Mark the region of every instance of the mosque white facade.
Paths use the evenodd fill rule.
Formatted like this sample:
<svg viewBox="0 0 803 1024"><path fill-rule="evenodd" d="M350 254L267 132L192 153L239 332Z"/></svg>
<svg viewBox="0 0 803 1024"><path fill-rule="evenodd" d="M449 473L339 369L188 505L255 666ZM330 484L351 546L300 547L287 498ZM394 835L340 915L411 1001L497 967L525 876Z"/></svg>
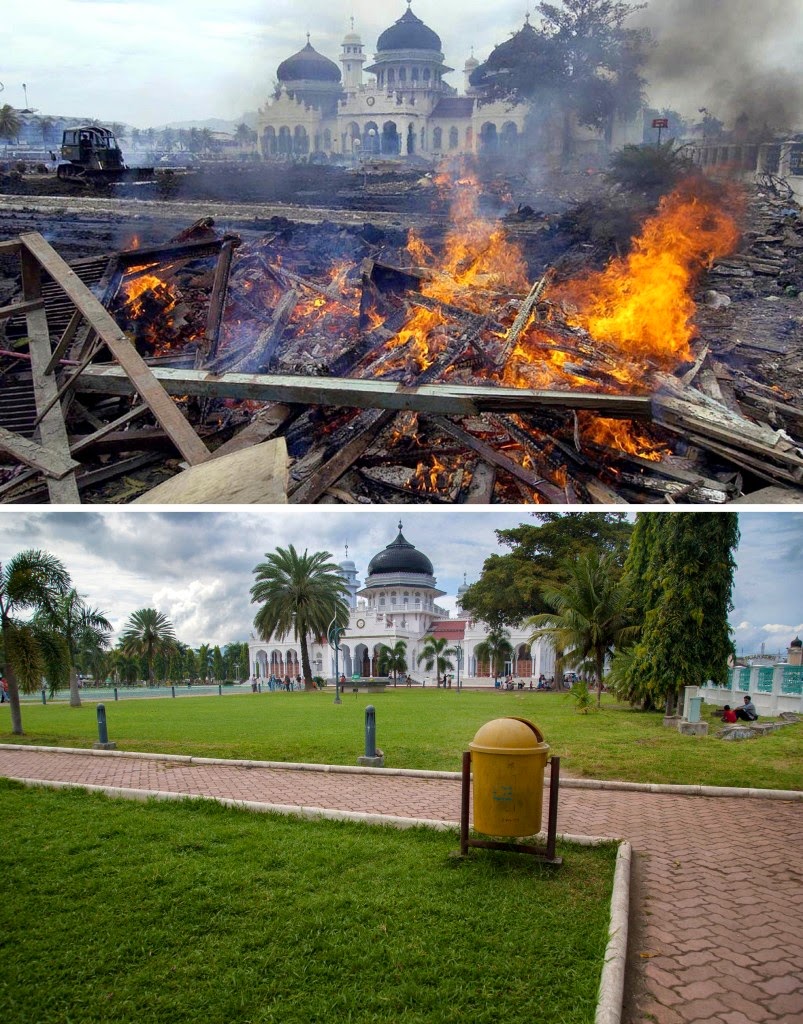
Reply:
<svg viewBox="0 0 803 1024"><path fill-rule="evenodd" d="M399 522L399 533L395 540L370 560L364 585L359 584L357 566L348 559L338 564L349 591L350 619L340 643L337 671L349 679L379 676L379 655L381 646L393 647L399 641L404 641L409 672L415 681L435 682L435 671L427 672L417 662L426 636L447 637L450 647L460 647L462 664L461 677L491 680L488 668L477 659L476 648L487 636L487 627L459 611L454 618L437 600L446 594L439 589L430 558L405 539ZM267 641L249 639L249 659L252 675L261 679L301 675L300 645L292 636L274 637ZM511 669L513 675L526 681L554 675L555 652L546 640L530 644L528 630L520 628L509 631L514 653ZM333 682L335 675L335 655L327 642L311 636L308 640L312 672ZM465 585L458 590L457 601L465 589Z"/></svg>
<svg viewBox="0 0 803 1024"><path fill-rule="evenodd" d="M265 159L318 157L347 159L420 155L431 160L446 155L517 149L529 108L528 104L485 100L478 89L471 86L470 77L480 64L472 55L464 65L465 95L460 96L444 77L454 70L445 65L441 39L408 8L402 17L379 36L372 62L366 55L361 37L352 30L342 40L339 65L314 49L308 39L305 47L281 63L277 70L277 92L258 113L258 138L260 153Z"/></svg>

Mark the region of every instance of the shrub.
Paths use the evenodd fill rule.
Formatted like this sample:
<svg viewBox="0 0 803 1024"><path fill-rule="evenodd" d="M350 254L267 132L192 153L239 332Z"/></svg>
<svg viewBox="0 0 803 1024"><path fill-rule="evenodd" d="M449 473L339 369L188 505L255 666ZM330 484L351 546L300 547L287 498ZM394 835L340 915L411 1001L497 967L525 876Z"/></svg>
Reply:
<svg viewBox="0 0 803 1024"><path fill-rule="evenodd" d="M628 191L658 190L662 192L669 190L681 179L693 171L694 165L690 157L685 154L685 147L676 147L673 139L658 146L644 146L628 145L613 155L606 177L612 183Z"/></svg>

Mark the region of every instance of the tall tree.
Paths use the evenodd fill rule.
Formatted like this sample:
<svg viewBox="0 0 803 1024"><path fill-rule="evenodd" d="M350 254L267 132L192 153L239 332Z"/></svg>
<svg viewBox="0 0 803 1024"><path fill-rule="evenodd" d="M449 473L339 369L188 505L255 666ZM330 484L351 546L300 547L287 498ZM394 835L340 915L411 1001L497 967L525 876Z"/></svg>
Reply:
<svg viewBox="0 0 803 1024"><path fill-rule="evenodd" d="M347 600L348 589L339 567L330 560L333 556L328 552L300 553L291 545L287 548L278 547L276 551L266 555L266 561L258 564L253 571L257 580L251 589L251 602L262 604L253 621L261 639L268 641L275 633L278 637L292 635L300 646L305 689L314 689L309 658L308 638L326 636L329 625L334 618L343 628L347 624L349 615Z"/></svg>
<svg viewBox="0 0 803 1024"><path fill-rule="evenodd" d="M617 565L621 565L627 553L632 526L623 513L574 512L570 513L537 512L533 514L539 525L523 524L512 529L496 531L499 543L512 549L509 554L493 554L485 561L480 579L469 587L461 599L462 609L493 628L518 625L532 614L551 610L543 597L544 588L562 583L566 577L566 565L589 549L612 554Z"/></svg>
<svg viewBox="0 0 803 1024"><path fill-rule="evenodd" d="M511 659L513 654L513 647L510 640L510 633L502 627L493 627L489 631L485 639L476 645L474 652L479 661L488 663L490 671L495 678L500 674L504 666L505 661Z"/></svg>
<svg viewBox="0 0 803 1024"><path fill-rule="evenodd" d="M587 659L592 659L597 680L599 704L603 685L606 659L610 657L616 648L635 638L638 629L633 624L633 611L627 601L628 593L621 585L616 564L611 554L602 555L592 550L568 566L568 579L563 585L547 589L544 595L554 611L533 616L527 623L535 629L530 642L549 637L556 649L561 652L563 662L572 667L578 666Z"/></svg>
<svg viewBox="0 0 803 1024"><path fill-rule="evenodd" d="M740 539L737 513L639 513L625 580L641 619L641 630L621 680L630 699L664 706L671 715L684 685L702 686L709 680L722 684L727 681L728 658L735 653L727 614L733 607L731 599L735 564L733 553Z"/></svg>
<svg viewBox="0 0 803 1024"><path fill-rule="evenodd" d="M199 677L203 683L209 678L212 667L212 647L208 644L202 644L199 648L196 657Z"/></svg>
<svg viewBox="0 0 803 1024"><path fill-rule="evenodd" d="M163 613L151 608L142 608L131 615L120 637L120 643L127 654L141 657L144 661L150 686L154 685L154 661L157 654L167 656L174 650L177 642L173 625Z"/></svg>
<svg viewBox="0 0 803 1024"><path fill-rule="evenodd" d="M23 735L19 692L35 693L45 673L52 682L66 678L66 645L63 638L33 621L23 621L21 614L54 610L59 600L69 590L70 578L65 566L50 553L30 549L19 553L0 567L0 623L10 704L12 732L17 735Z"/></svg>
<svg viewBox="0 0 803 1024"><path fill-rule="evenodd" d="M41 626L61 635L65 642L69 659L68 664L71 707L81 707L80 690L78 684L78 664L81 659L91 657L93 653L105 650L108 646L112 630L111 624L100 610L88 607L73 587L59 598L52 606L38 610L36 618Z"/></svg>
<svg viewBox="0 0 803 1024"><path fill-rule="evenodd" d="M225 665L222 653L219 646L215 645L212 654L212 665L213 679L218 682L224 681L226 677Z"/></svg>
<svg viewBox="0 0 803 1024"><path fill-rule="evenodd" d="M615 116L633 116L643 104L644 80L641 73L650 39L648 31L625 28L625 23L630 15L645 5L634 5L616 0L563 0L562 4L541 3L536 6L543 20L541 28L536 30L528 22L512 39L498 47L472 77L472 83L489 88L497 96L535 101L538 111L557 112L563 121L563 148L565 155L571 153L574 121L604 131L609 139Z"/></svg>
<svg viewBox="0 0 803 1024"><path fill-rule="evenodd" d="M394 680L394 686L397 686L398 674L407 672L408 664L406 659L407 651L407 643L403 640L397 640L393 647L381 643L379 649L378 671L382 675L392 675Z"/></svg>
<svg viewBox="0 0 803 1024"><path fill-rule="evenodd" d="M432 635L428 635L423 638L423 646L418 658L418 664L424 664L426 671L432 671L434 666L436 673L437 685L440 686L441 676L446 673L453 670L454 666L449 656L456 652L449 645L448 638L437 638Z"/></svg>
<svg viewBox="0 0 803 1024"><path fill-rule="evenodd" d="M9 104L5 104L0 107L0 138L10 141L17 139L23 122L16 109Z"/></svg>

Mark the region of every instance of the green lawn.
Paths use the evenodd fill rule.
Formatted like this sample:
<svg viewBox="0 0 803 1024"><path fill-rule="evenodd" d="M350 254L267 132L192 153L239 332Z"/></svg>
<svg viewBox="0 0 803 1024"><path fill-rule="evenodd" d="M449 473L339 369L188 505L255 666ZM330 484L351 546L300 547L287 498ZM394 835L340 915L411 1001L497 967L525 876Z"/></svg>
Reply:
<svg viewBox="0 0 803 1024"><path fill-rule="evenodd" d="M313 822L223 808L210 802L135 804L77 791L53 792L0 781L0 856L3 866L3 898L0 902L0 1019L6 1024L85 1024L103 1022L238 1024L333 1022L456 1022L522 1024L592 1022L607 936L615 847L561 847L564 865L557 870L521 855L478 851L462 862L447 856L457 843L456 833L371 827L347 822ZM217 713L234 714L233 697Z"/></svg>
<svg viewBox="0 0 803 1024"><path fill-rule="evenodd" d="M562 757L562 773L572 776L644 782L803 789L803 725L793 725L751 742L726 743L716 738L717 721L706 738L685 737L662 725L662 715L638 712L605 697L601 711L578 715L568 694L391 689L382 694L344 697L342 706L333 705L334 690L311 693L274 693L106 702L109 736L122 749L239 758L355 764L363 749L364 708L370 702L376 707L378 746L385 751L387 767L460 770L460 756L481 724L493 718L510 715L529 718L540 727L553 752ZM85 747L97 739L95 705L87 703L78 710L63 704L26 705L23 709L24 742ZM8 730L8 719L0 719L0 741L19 742ZM5 704L0 714L9 715Z"/></svg>

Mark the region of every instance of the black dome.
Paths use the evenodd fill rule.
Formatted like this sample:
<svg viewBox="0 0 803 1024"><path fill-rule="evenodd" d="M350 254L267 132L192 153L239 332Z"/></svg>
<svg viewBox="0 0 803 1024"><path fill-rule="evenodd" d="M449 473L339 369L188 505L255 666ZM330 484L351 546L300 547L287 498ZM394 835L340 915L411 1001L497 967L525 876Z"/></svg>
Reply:
<svg viewBox="0 0 803 1024"><path fill-rule="evenodd" d="M316 51L308 41L304 48L281 63L277 70L277 78L279 82L311 81L339 83L341 79L341 71L335 63Z"/></svg>
<svg viewBox="0 0 803 1024"><path fill-rule="evenodd" d="M419 551L403 537L400 523L398 537L382 551L374 556L368 566L368 577L379 574L391 574L400 572L433 575L433 567L431 562L423 553Z"/></svg>
<svg viewBox="0 0 803 1024"><path fill-rule="evenodd" d="M487 61L474 69L469 76L470 85L476 87L485 87L503 79L510 74L511 67L518 67L543 59L548 42L543 34L537 32L527 20L520 30L494 48Z"/></svg>
<svg viewBox="0 0 803 1024"><path fill-rule="evenodd" d="M803 642L798 636L791 642L790 646L797 648L803 647Z"/></svg>
<svg viewBox="0 0 803 1024"><path fill-rule="evenodd" d="M397 50L425 50L441 52L441 41L438 35L424 24L408 7L404 15L392 26L383 32L379 37L377 44L377 52L383 52Z"/></svg>

